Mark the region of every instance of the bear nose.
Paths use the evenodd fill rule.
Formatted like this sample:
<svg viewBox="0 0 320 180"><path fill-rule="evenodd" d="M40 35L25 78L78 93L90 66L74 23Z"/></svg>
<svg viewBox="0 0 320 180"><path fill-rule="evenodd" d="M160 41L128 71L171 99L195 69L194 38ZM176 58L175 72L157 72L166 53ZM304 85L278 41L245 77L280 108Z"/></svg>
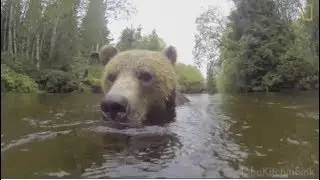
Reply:
<svg viewBox="0 0 320 180"><path fill-rule="evenodd" d="M117 94L112 94L108 95L102 100L101 105L101 110L107 115L111 117L111 119L115 119L116 117L121 115L125 115L127 109L128 103L128 99L125 97L121 95Z"/></svg>

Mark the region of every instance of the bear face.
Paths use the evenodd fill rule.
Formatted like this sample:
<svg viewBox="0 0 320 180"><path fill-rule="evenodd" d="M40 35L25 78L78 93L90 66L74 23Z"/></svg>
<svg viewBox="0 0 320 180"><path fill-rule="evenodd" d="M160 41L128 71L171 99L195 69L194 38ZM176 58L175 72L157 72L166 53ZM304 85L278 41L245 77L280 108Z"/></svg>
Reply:
<svg viewBox="0 0 320 180"><path fill-rule="evenodd" d="M109 60L105 67L101 80L104 96L101 103L101 108L103 117L108 123L133 127L135 127L147 124L160 124L165 123L173 119L175 115L176 93L177 80L174 68L177 56L175 48L171 46L165 49L164 52L160 52L145 50L131 50L123 52L110 54L107 57L105 52L116 52L116 50L110 50L111 46L104 46L100 52L100 56L102 59L102 53L104 58Z"/></svg>

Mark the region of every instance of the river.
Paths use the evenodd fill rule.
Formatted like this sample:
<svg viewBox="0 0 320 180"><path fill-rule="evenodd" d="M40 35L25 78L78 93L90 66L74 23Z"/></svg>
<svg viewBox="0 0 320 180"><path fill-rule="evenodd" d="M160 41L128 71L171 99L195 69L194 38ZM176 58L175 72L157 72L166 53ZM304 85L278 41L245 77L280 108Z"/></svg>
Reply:
<svg viewBox="0 0 320 180"><path fill-rule="evenodd" d="M94 94L71 94L67 95L37 94L5 94L1 96L1 178L8 178L235 178L248 177L252 178L275 177L292 177L319 178L319 91L292 93L262 93L242 95L200 94L186 95L191 101L187 104L177 108L177 114L176 121L164 126L152 126L139 129L114 130L101 125L99 107L100 95Z"/></svg>

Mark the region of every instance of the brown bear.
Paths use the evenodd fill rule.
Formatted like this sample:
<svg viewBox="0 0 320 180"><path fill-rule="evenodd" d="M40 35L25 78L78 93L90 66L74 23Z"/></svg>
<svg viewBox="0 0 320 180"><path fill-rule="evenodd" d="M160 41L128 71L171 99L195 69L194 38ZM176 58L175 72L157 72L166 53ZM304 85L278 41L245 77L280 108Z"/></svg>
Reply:
<svg viewBox="0 0 320 180"><path fill-rule="evenodd" d="M102 62L107 62L104 69L101 79L101 83L104 96L101 102L101 108L103 117L109 124L116 125L123 125L131 127L137 127L149 124L161 124L169 122L173 120L175 116L175 109L176 105L181 105L189 100L177 91L177 79L174 67L177 57L176 49L172 46L167 47L163 52L138 49L121 52L119 52L113 47L106 45L99 51L99 57Z"/></svg>
<svg viewBox="0 0 320 180"><path fill-rule="evenodd" d="M118 53L118 51L117 49L113 47L108 45L104 45L101 49L99 53L95 52L96 53L91 53L89 57L91 59L90 62L94 64L95 64L96 60L97 61L104 66L109 62L110 58L114 56L114 55Z"/></svg>

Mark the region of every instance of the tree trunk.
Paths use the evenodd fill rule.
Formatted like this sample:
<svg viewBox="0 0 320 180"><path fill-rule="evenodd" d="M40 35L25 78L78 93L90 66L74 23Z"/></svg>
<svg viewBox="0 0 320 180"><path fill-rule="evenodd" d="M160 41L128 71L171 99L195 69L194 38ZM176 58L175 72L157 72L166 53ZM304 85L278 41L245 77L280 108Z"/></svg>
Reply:
<svg viewBox="0 0 320 180"><path fill-rule="evenodd" d="M42 36L40 42L40 50L39 54L42 54L43 47L45 35L45 29L46 31L45 26L44 24Z"/></svg>
<svg viewBox="0 0 320 180"><path fill-rule="evenodd" d="M31 61L32 59L35 64L36 64L35 59L36 47L35 49L36 44L33 40L32 42L31 55Z"/></svg>
<svg viewBox="0 0 320 180"><path fill-rule="evenodd" d="M27 53L27 43L29 28L26 30L25 29L26 18L25 18L27 10L28 10L28 4L26 4L24 8L24 10L21 15L23 17L24 17L22 21L21 20L20 28L21 28L19 32L20 34L21 32L21 40L22 42L20 46L20 50L21 54L24 53L26 54L26 58L28 58L26 51Z"/></svg>
<svg viewBox="0 0 320 180"><path fill-rule="evenodd" d="M7 33L8 19L8 13L6 13L4 19L4 28L3 32L4 30L3 35L3 49L4 51L8 49L6 49L7 46L6 41L7 39L7 35L6 31Z"/></svg>
<svg viewBox="0 0 320 180"><path fill-rule="evenodd" d="M25 51L27 59L29 59L29 55L30 49L29 50L30 46L30 37L29 32L30 34L30 29L29 27L27 33L26 48L26 53Z"/></svg>
<svg viewBox="0 0 320 180"><path fill-rule="evenodd" d="M17 23L16 16L17 10L16 6L13 10L14 17L13 20L13 28L12 26L13 30L12 29L13 37L13 41L12 39L13 47L13 53L17 54L15 53L17 53L17 49L16 36L16 21Z"/></svg>
<svg viewBox="0 0 320 180"><path fill-rule="evenodd" d="M36 64L35 62L36 66L38 72L40 69L40 36L39 32L36 36L36 50L35 48L36 52Z"/></svg>
<svg viewBox="0 0 320 180"><path fill-rule="evenodd" d="M11 2L10 7L9 17L8 28L8 51L11 55L13 53L12 46L12 26L13 22L12 24L13 14L13 4L15 3Z"/></svg>
<svg viewBox="0 0 320 180"><path fill-rule="evenodd" d="M99 50L99 44L96 44L96 52L100 51Z"/></svg>
<svg viewBox="0 0 320 180"><path fill-rule="evenodd" d="M53 53L56 39L57 29L59 22L60 18L59 16L55 22L52 32L51 37L50 45L49 60L52 60Z"/></svg>

